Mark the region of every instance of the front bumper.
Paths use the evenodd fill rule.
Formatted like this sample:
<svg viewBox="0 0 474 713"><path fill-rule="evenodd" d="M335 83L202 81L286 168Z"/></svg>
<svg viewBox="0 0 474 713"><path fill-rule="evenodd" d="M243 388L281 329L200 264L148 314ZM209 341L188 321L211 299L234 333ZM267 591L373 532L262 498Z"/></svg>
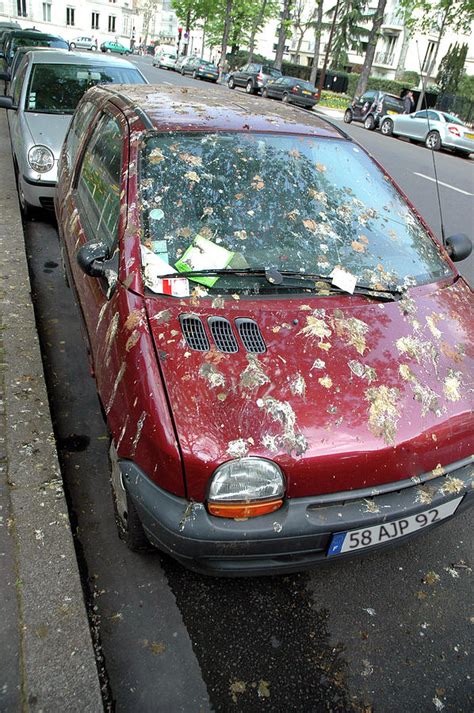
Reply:
<svg viewBox="0 0 474 713"><path fill-rule="evenodd" d="M332 536L338 532L369 527L417 514L463 496L456 513L461 512L474 503L473 482L474 478L473 457L448 466L444 475L429 473L418 478L370 489L303 498L288 499L280 510L271 514L242 521L229 520L210 516L203 504L191 502L164 491L151 481L134 463L127 461L120 462L125 485L135 505L150 541L192 570L208 575L241 576L272 574L304 570L322 563L352 556L352 552L328 559L327 552ZM413 538L420 530L396 540L362 550L363 554Z"/></svg>
<svg viewBox="0 0 474 713"><path fill-rule="evenodd" d="M56 187L56 181L48 180L34 180L24 175L20 176L21 185L21 189L25 198L26 202L32 206L37 207L52 209L54 196Z"/></svg>

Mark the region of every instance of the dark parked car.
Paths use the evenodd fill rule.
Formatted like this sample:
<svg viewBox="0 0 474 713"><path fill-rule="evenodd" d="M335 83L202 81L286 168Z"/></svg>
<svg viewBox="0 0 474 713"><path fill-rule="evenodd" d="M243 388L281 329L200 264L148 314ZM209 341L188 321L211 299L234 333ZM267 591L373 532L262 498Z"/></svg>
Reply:
<svg viewBox="0 0 474 713"><path fill-rule="evenodd" d="M195 57L186 57L183 62L181 62L179 70L182 75L191 74L196 79L198 78L208 80L216 83L219 76L219 71L215 64L201 58Z"/></svg>
<svg viewBox="0 0 474 713"><path fill-rule="evenodd" d="M151 542L192 569L211 574L258 574L296 570L406 540L466 509L474 500L472 383L473 371L473 293L413 207L367 152L326 121L296 108L238 97L224 100L206 88L120 86L95 87L85 94L74 116L60 157L55 209L68 272L85 324L99 396L111 435L111 480L119 531L132 550ZM455 236L447 241L454 260L470 254L467 236ZM90 473L84 477L108 479L108 473Z"/></svg>
<svg viewBox="0 0 474 713"><path fill-rule="evenodd" d="M279 99L286 103L291 103L308 108L312 108L319 100L319 90L311 83L295 77L281 77L274 80L269 80L265 86L262 93L263 97L267 97Z"/></svg>
<svg viewBox="0 0 474 713"><path fill-rule="evenodd" d="M248 94L256 94L261 92L270 79L276 79L282 76L282 72L268 65L264 65L256 63L250 63L231 73L230 74L227 81L229 88L233 89L237 86L245 87Z"/></svg>
<svg viewBox="0 0 474 713"><path fill-rule="evenodd" d="M13 61L17 48L22 46L37 47L49 47L54 48L69 49L68 43L63 38L34 30L14 30L8 34L5 40L2 54L4 61L4 66L5 70L9 69Z"/></svg>
<svg viewBox="0 0 474 713"><path fill-rule="evenodd" d="M356 98L346 110L344 116L344 123L350 123L353 121L363 122L366 129L373 130L379 126L381 118L386 115L391 115L402 114L404 111L404 104L402 99L395 95L382 91L368 90L360 98Z"/></svg>

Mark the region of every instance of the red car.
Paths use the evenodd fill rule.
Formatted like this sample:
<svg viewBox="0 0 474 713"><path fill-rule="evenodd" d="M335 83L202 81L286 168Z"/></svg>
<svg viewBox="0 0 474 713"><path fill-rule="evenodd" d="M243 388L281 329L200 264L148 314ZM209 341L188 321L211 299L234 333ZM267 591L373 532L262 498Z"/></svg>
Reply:
<svg viewBox="0 0 474 713"><path fill-rule="evenodd" d="M394 183L364 150L334 126L297 109L280 105L257 105L249 99L202 89L138 86L99 86L87 92L76 110L61 156L55 206L65 260L86 328L95 379L111 435L112 484L120 532L132 550L152 543L195 571L218 575L261 574L297 570L405 540L472 505L474 419L472 415L473 329L472 291L451 263L467 256L472 246L465 236L452 236L443 249Z"/></svg>

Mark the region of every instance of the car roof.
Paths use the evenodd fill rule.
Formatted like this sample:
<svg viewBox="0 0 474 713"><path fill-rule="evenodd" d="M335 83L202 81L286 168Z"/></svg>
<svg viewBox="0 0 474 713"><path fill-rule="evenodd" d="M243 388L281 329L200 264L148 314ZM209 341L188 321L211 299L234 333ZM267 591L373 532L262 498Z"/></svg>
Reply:
<svg viewBox="0 0 474 713"><path fill-rule="evenodd" d="M37 38L46 39L50 39L61 40L65 41L63 37L49 33L45 33L35 30L13 30L9 36L13 38L20 37L29 37L33 39L39 39Z"/></svg>
<svg viewBox="0 0 474 713"><path fill-rule="evenodd" d="M44 49L37 51L35 47L35 50L29 53L32 62L36 64L79 64L114 66L120 66L130 68L135 68L135 65L124 59L96 54L88 54L70 51L66 49Z"/></svg>
<svg viewBox="0 0 474 713"><path fill-rule="evenodd" d="M297 108L264 101L258 102L252 97L240 93L235 95L224 88L200 88L149 84L145 85L103 85L90 91L101 99L107 94L128 116L139 115L149 129L155 128L160 130L233 131L243 131L308 135L348 140L347 135L334 125L315 115Z"/></svg>

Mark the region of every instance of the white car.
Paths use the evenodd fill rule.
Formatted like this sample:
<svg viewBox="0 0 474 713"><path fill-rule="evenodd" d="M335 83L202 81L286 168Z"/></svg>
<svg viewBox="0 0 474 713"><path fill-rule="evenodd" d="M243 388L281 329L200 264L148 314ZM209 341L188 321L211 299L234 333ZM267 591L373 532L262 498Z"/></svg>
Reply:
<svg viewBox="0 0 474 713"><path fill-rule="evenodd" d="M152 62L153 66L156 66L160 68L173 69L178 56L174 53L160 53L154 57Z"/></svg>
<svg viewBox="0 0 474 713"><path fill-rule="evenodd" d="M467 157L474 152L474 130L465 125L460 119L442 111L431 109L421 111L411 114L405 114L386 116L382 117L380 125L380 132L387 136L400 136L424 143L427 148L438 151L442 148L448 148L458 155Z"/></svg>
<svg viewBox="0 0 474 713"><path fill-rule="evenodd" d="M69 42L69 46L70 50L80 49L84 49L92 51L97 51L97 40L91 37L87 36L81 36L76 38L75 38Z"/></svg>

